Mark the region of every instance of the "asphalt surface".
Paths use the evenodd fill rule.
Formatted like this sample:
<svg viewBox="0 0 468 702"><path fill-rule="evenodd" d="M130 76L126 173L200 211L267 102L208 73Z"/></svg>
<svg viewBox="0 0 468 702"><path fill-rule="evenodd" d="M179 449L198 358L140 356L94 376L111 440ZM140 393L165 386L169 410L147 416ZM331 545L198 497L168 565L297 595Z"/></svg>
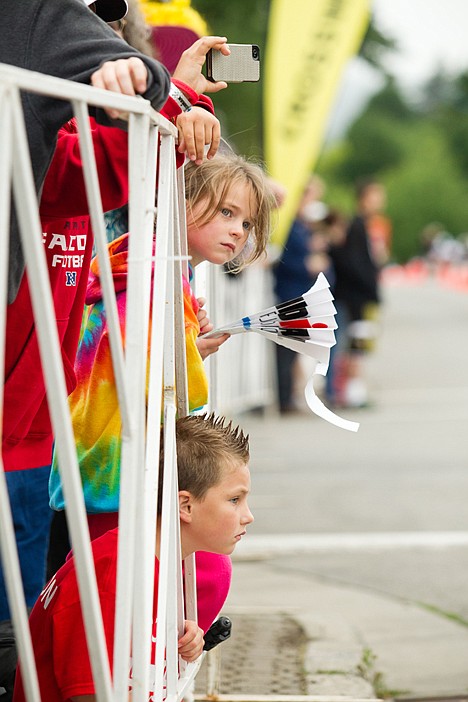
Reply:
<svg viewBox="0 0 468 702"><path fill-rule="evenodd" d="M242 613L268 604L269 611L293 612L304 627L310 643L305 654L309 693L366 695L344 679L347 672L355 682L357 672L377 684L378 692L403 697L463 695L468 692L468 499L468 365L465 352L468 345L468 291L443 287L433 279L386 285L380 339L375 353L368 359L366 371L374 405L366 410L341 411L342 416L362 422L357 435L345 432L309 414L282 416L268 410L264 416L246 415L238 419L251 436L252 507L256 520L244 542L237 548L233 587L228 606ZM328 671L322 686L312 684L317 672ZM329 664L323 660L323 646L332 653Z"/></svg>

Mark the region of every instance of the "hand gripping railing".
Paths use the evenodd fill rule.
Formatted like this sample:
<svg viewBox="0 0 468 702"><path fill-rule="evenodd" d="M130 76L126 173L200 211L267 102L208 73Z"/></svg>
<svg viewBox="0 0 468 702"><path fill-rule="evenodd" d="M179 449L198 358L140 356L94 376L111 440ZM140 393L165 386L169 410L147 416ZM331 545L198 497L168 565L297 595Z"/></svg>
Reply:
<svg viewBox="0 0 468 702"><path fill-rule="evenodd" d="M151 689L154 700L180 700L196 673L200 662L183 665L177 655L177 640L184 620L179 533L175 433L175 415L187 413L183 310L181 274L187 244L180 243L180 220L185 208L175 170L175 128L140 98L131 98L0 64L0 246L3 253L0 266L0 369L4 369L5 319L10 190L16 203L49 406L60 467L96 695L99 702L127 702L131 651L133 676L132 685L133 702L147 702ZM119 541L113 679L110 673L83 498L54 313L19 90L35 92L71 102L78 123L84 174L92 224L100 261L100 272L122 423L121 500L119 518ZM127 295L126 346L124 354L109 263L97 171L88 120L88 105L118 110L129 114L129 257ZM9 601L16 633L27 702L41 702L2 461L0 472L0 545ZM154 668L150 663L160 419L162 394L164 398L165 454L156 663ZM186 561L187 618L196 618L194 558ZM158 135L161 141L157 209L157 246L152 277L154 202ZM150 309L153 315L147 408L146 403L147 347ZM0 402L3 406L3 377Z"/></svg>

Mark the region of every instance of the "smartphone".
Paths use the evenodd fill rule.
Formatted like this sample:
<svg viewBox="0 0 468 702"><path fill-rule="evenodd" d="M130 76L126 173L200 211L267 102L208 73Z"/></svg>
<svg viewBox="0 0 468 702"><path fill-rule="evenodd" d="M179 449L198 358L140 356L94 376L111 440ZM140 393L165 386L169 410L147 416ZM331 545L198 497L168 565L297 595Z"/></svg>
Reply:
<svg viewBox="0 0 468 702"><path fill-rule="evenodd" d="M258 45L252 44L228 44L231 51L230 55L225 56L218 50L211 49L207 54L206 65L207 78L212 82L221 81L238 83L243 82L257 82L260 78L260 50Z"/></svg>

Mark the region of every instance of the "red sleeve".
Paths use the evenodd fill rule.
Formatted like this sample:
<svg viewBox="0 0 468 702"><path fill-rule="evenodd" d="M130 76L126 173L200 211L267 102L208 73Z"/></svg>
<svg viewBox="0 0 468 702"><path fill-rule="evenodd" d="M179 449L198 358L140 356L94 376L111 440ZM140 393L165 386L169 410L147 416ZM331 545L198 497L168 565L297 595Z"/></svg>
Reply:
<svg viewBox="0 0 468 702"><path fill-rule="evenodd" d="M207 96L203 94L200 94L198 100L195 104L195 106L204 108L210 112L214 115L215 113L214 106L212 100Z"/></svg>
<svg viewBox="0 0 468 702"><path fill-rule="evenodd" d="M208 110L212 114L214 114L214 108L212 100L208 97L204 95L199 95L187 85L177 79L172 78L172 82L181 90L182 90L189 99L192 105L197 107L201 107ZM175 100L169 97L161 110L161 114L169 120L175 125L177 116L181 113L181 109ZM176 164L177 168L181 167L185 160L185 155L180 153L176 149Z"/></svg>
<svg viewBox="0 0 468 702"><path fill-rule="evenodd" d="M40 206L40 215L59 217L73 217L89 213L85 189L78 135L75 121L71 120L59 130L56 149L44 183ZM115 127L106 127L98 124L94 119L90 118L91 131L94 147L102 200L104 211L115 209L124 205L128 200L128 136L126 131Z"/></svg>
<svg viewBox="0 0 468 702"><path fill-rule="evenodd" d="M214 108L212 100L208 97L204 95L200 95L189 86L178 79L172 78L172 83L184 93L192 105L197 107L201 107L207 110L212 114L214 114ZM161 110L161 114L171 121L175 121L175 118L181 113L181 109L175 100L169 97Z"/></svg>

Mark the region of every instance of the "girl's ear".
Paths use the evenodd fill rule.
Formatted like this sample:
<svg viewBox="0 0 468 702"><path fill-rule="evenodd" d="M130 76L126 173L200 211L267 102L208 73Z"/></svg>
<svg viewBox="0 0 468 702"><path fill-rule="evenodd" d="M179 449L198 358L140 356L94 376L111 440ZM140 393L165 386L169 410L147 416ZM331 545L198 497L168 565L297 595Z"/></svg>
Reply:
<svg viewBox="0 0 468 702"><path fill-rule="evenodd" d="M184 490L178 492L179 504L179 516L181 521L186 523L190 523L192 519L192 510L193 498L190 492Z"/></svg>

